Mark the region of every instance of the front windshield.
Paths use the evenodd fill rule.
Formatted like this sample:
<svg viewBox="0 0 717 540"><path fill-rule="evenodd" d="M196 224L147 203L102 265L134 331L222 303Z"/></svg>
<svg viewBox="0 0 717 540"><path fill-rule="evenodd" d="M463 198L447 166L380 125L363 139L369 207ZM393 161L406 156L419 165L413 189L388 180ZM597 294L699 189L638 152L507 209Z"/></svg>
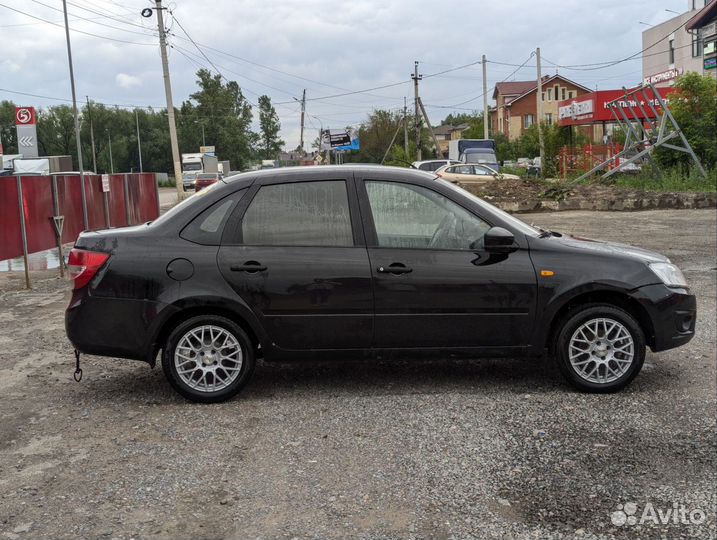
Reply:
<svg viewBox="0 0 717 540"><path fill-rule="evenodd" d="M190 163L184 163L183 166L183 171L197 171L202 169L202 167L201 163L197 162L191 163L193 162L188 162Z"/></svg>
<svg viewBox="0 0 717 540"><path fill-rule="evenodd" d="M444 182L443 185L461 194L468 197L482 207L498 215L511 226L526 235L531 236L538 236L541 232L541 230L529 225L510 214L490 204L455 184L448 182Z"/></svg>
<svg viewBox="0 0 717 540"><path fill-rule="evenodd" d="M478 163L483 162L494 163L496 162L496 158L494 154L489 152L471 152L465 154L467 164L468 163Z"/></svg>

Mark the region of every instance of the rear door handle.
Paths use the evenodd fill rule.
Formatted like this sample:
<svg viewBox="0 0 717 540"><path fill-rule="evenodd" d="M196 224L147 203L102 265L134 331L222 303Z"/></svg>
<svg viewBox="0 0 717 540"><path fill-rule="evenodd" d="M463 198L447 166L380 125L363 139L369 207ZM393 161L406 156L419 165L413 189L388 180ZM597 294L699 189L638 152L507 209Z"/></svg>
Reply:
<svg viewBox="0 0 717 540"><path fill-rule="evenodd" d="M249 273L254 273L268 270L267 267L263 265L256 261L248 261L241 265L234 265L230 266L230 271L243 271Z"/></svg>
<svg viewBox="0 0 717 540"><path fill-rule="evenodd" d="M378 267L377 270L379 273L388 273L396 275L411 273L413 268L408 267L402 263L393 263L387 267L381 266Z"/></svg>

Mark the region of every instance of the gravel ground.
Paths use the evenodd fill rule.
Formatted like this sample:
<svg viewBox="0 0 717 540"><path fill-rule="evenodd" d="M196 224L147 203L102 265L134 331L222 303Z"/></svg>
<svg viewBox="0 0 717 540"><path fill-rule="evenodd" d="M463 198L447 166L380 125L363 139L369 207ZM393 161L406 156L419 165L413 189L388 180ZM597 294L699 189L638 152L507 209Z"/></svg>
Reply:
<svg viewBox="0 0 717 540"><path fill-rule="evenodd" d="M160 372L142 363L85 356L82 383L72 381L73 357L62 326L69 284L36 272L33 292L18 291L23 274L0 274L0 452L0 538L485 538L715 538L715 211L662 211L633 213L568 212L521 217L551 229L636 244L662 251L680 264L699 297L698 335L687 347L648 356L643 371L628 389L616 395L587 395L575 392L562 381L551 361L502 360L315 363L259 365L250 386L232 402L208 406L190 404L173 393ZM648 504L663 514L677 504L707 515L704 524L613 524L610 516L626 503L636 503L638 521Z"/></svg>

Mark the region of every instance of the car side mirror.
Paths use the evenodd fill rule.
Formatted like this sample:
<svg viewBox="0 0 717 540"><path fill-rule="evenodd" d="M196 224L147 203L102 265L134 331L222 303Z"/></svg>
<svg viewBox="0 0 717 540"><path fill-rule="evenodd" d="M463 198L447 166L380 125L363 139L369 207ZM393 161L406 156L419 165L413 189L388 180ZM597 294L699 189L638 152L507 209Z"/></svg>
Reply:
<svg viewBox="0 0 717 540"><path fill-rule="evenodd" d="M493 227L484 234L483 242L485 250L490 253L510 253L517 250L517 247L513 233L502 227Z"/></svg>

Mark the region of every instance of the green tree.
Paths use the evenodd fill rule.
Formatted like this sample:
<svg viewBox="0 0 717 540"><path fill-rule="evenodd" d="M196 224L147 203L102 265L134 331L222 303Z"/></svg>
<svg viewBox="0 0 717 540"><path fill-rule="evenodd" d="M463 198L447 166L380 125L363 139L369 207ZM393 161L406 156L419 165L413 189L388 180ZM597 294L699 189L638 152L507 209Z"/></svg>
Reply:
<svg viewBox="0 0 717 540"><path fill-rule="evenodd" d="M230 159L232 169L238 170L247 167L254 158L254 148L259 138L251 129L252 115L251 106L244 96L238 84L234 80L223 83L221 75L212 75L207 69L200 69L197 73L198 91L190 95L190 100L184 102L178 112L178 127L181 153L197 152L202 140L202 124L205 128L205 137L207 145L214 145L220 159Z"/></svg>
<svg viewBox="0 0 717 540"><path fill-rule="evenodd" d="M715 127L715 120L717 113L717 82L709 76L704 76L690 71L678 78L675 84L676 92L670 96L670 108L675 119L698 157L705 167L714 167L717 160L717 131ZM668 166L682 165L689 166L691 162L690 156L684 153L658 147L654 154L660 164Z"/></svg>
<svg viewBox="0 0 717 540"><path fill-rule="evenodd" d="M279 138L280 124L279 119L274 107L272 106L270 97L266 95L261 95L258 100L260 131L259 137L260 143L260 153L264 159L274 159L281 150L282 146L284 145L284 141Z"/></svg>
<svg viewBox="0 0 717 540"><path fill-rule="evenodd" d="M17 144L15 122L15 103L5 100L0 101L0 140L2 143L5 154L13 154L17 153Z"/></svg>

